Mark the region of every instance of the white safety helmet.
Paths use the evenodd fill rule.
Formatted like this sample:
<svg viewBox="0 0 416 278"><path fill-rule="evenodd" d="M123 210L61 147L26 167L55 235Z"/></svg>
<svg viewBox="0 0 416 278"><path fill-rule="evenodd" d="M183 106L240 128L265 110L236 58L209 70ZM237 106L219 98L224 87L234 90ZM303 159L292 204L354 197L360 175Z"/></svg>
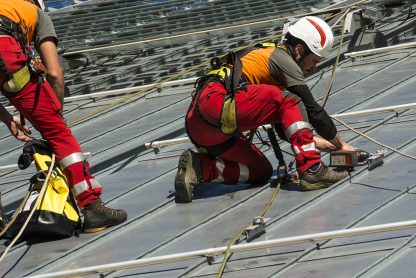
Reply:
<svg viewBox="0 0 416 278"><path fill-rule="evenodd" d="M45 11L45 7L44 0L26 0L24 1L30 2L34 4L40 8L44 11Z"/></svg>
<svg viewBox="0 0 416 278"><path fill-rule="evenodd" d="M313 53L320 57L325 58L327 57L333 45L334 41L334 37L331 29L329 25L323 20L317 17L313 16L307 16L298 20L294 24L289 26L288 31L292 36L297 38L303 41Z"/></svg>

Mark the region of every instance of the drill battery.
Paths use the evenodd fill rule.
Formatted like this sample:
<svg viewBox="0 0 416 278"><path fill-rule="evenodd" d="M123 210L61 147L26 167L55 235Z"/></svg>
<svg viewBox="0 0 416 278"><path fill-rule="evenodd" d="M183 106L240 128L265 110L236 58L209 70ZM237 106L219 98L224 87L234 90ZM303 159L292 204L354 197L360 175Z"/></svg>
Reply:
<svg viewBox="0 0 416 278"><path fill-rule="evenodd" d="M369 153L365 151L359 150L357 151L335 151L330 153L330 165L334 167L347 168L352 168L356 166L359 162L363 162L367 160L369 157Z"/></svg>

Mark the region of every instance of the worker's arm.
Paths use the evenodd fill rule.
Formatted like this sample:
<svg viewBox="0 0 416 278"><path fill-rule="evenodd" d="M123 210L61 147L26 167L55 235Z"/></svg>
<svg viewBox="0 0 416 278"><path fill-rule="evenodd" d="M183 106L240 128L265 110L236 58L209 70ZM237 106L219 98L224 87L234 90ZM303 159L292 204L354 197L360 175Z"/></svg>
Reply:
<svg viewBox="0 0 416 278"><path fill-rule="evenodd" d="M349 144L345 142L340 138L338 134L336 134L336 136L332 139L328 141L318 136L314 136L313 140L315 141L316 147L319 150L323 152L330 152L339 150L348 151L356 151L357 149Z"/></svg>
<svg viewBox="0 0 416 278"><path fill-rule="evenodd" d="M27 135L31 133L29 129L26 125L22 125L19 118L12 116L0 103L0 119L8 128L13 136L17 139L21 141L26 142L30 141L32 139Z"/></svg>
<svg viewBox="0 0 416 278"><path fill-rule="evenodd" d="M325 110L317 103L313 97L311 92L307 85L304 85L300 85L294 86L287 88L291 93L295 94L300 97L306 109L308 115L309 121L316 131L322 138L315 136L315 140L316 146L320 151L330 152L336 150L350 150L352 151L357 149L348 144L341 139L334 124L332 120Z"/></svg>
<svg viewBox="0 0 416 278"><path fill-rule="evenodd" d="M42 40L39 45L39 49L41 60L46 69L47 73L46 77L48 81L55 93L62 106L64 102L64 76L63 71L59 62L55 40L53 37L49 37Z"/></svg>
<svg viewBox="0 0 416 278"><path fill-rule="evenodd" d="M286 88L292 93L300 97L306 109L308 115L309 121L319 135L323 137L324 139L329 140L333 139L337 135L337 130L332 120L324 109L316 102L311 93L307 85L299 85Z"/></svg>
<svg viewBox="0 0 416 278"><path fill-rule="evenodd" d="M59 62L57 50L58 40L54 26L51 19L45 12L38 8L38 20L36 28L36 33L34 39L34 44L37 51L40 55L41 60L46 69L47 75L47 80L51 86L62 106L64 102L64 78L63 71Z"/></svg>

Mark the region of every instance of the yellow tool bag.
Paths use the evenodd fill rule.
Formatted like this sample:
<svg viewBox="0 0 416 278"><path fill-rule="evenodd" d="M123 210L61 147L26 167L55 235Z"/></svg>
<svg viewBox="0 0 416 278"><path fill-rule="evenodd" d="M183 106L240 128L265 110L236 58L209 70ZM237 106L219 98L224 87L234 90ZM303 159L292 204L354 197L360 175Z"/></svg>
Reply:
<svg viewBox="0 0 416 278"><path fill-rule="evenodd" d="M45 185L46 187L42 196L40 194L43 185L52 160L51 158L52 154L46 142L41 140L34 140L25 144L22 155L20 156L18 164L21 169L26 169L34 160L37 172L30 180L30 184L29 189L21 205L12 218L14 221L8 230L8 234L14 237L18 234L38 199L41 198L41 200L28 224L24 229L22 238L34 237L51 238L63 238L72 236L77 229L80 228L80 221L79 212L77 206L61 168L58 164L54 165L49 179Z"/></svg>

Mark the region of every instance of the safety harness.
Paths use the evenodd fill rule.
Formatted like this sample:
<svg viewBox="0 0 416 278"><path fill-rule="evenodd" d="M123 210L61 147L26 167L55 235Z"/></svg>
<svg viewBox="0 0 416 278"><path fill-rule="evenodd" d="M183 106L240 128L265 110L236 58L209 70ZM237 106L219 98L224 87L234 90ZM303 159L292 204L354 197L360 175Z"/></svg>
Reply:
<svg viewBox="0 0 416 278"><path fill-rule="evenodd" d="M207 74L196 81L195 90L193 96L195 98L196 111L202 120L211 126L220 129L222 133L228 136L232 135L231 138L220 144L208 147L195 144L200 152L207 153L214 156L217 156L225 152L234 145L235 142L240 133L238 129L237 114L235 96L238 90L245 90L246 86L248 83L242 75L242 65L241 58L243 57L253 50L258 48L279 47L276 43L261 43L233 52L229 52L226 56L212 58L210 63L212 68ZM200 94L210 82L219 82L223 84L227 93L224 97L221 114L219 122L214 122L203 115L199 108L199 104Z"/></svg>
<svg viewBox="0 0 416 278"><path fill-rule="evenodd" d="M22 29L20 24L14 22L6 17L0 15L0 35L7 35L15 38L21 47L24 54L27 58L26 64L21 68L11 73L7 68L2 55L0 55L0 69L3 73L5 77L5 80L1 86L1 90L6 97L12 97L22 90L29 82L32 76L36 76L41 84L45 79L46 70L39 60L35 59L33 52L25 43L25 39L27 32L27 27L24 25ZM23 28L26 31L22 31Z"/></svg>

